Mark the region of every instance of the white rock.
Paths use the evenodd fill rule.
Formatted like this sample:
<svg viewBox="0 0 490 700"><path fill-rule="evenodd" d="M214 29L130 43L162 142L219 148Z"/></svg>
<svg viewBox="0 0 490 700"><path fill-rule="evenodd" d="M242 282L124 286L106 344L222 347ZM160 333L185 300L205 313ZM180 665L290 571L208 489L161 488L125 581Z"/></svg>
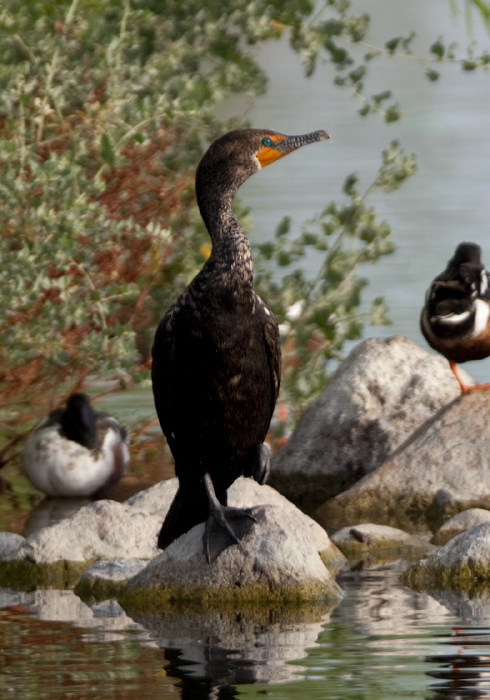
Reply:
<svg viewBox="0 0 490 700"><path fill-rule="evenodd" d="M161 551L156 546L158 532L177 489L177 479L173 478L135 495L123 503L107 500L97 501L81 508L68 518L34 533L21 543L16 551L9 553L3 558L9 560L26 560L37 563L49 563L61 560L80 562L93 560L152 559ZM229 490L229 504L238 507L251 507L259 505L273 505L281 510L284 525L289 529L301 531L317 552L325 552L326 559L342 559L342 555L331 543L324 529L269 486L261 486L251 479L241 478L235 482Z"/></svg>
<svg viewBox="0 0 490 700"><path fill-rule="evenodd" d="M8 555L15 551L25 542L25 538L19 534L8 532L0 532L0 560L5 558Z"/></svg>
<svg viewBox="0 0 490 700"><path fill-rule="evenodd" d="M266 590L280 589L294 593L304 591L307 597L313 589L318 596L320 589L327 598L338 598L341 594L340 589L322 561L307 532L303 528L291 527L284 517L284 510L279 506L263 506L263 517L242 541L243 547L235 546L229 547L210 566L205 559L202 542L204 525L200 524L174 542L142 571L129 581L128 586L133 589L178 589L182 592L183 587L195 595L195 590L234 591L248 587L261 586Z"/></svg>
<svg viewBox="0 0 490 700"><path fill-rule="evenodd" d="M364 523L356 525L344 527L333 534L330 540L343 551L345 547L349 548L353 545L358 548L375 549L399 549L403 548L428 549L433 549L430 544L399 529L388 526L369 523Z"/></svg>
<svg viewBox="0 0 490 700"><path fill-rule="evenodd" d="M106 561L102 560L94 563L89 569L82 574L80 581L89 580L93 581L96 580L103 582L119 582L128 580L144 569L147 564L146 560L138 560L124 559L122 560Z"/></svg>
<svg viewBox="0 0 490 700"><path fill-rule="evenodd" d="M109 560L124 558L139 559L150 559L158 553L156 542L157 534L161 525L162 518L156 515L148 515L127 505L108 500L102 500L83 507L67 519L54 524L30 535L17 551L4 558L8 560L26 560L36 563L50 563L61 560L76 562L104 559Z"/></svg>
<svg viewBox="0 0 490 700"><path fill-rule="evenodd" d="M449 588L456 590L466 590L487 588L490 577L490 522L475 526L466 532L456 536L426 559L419 562L406 571L404 578L405 583L418 589Z"/></svg>
<svg viewBox="0 0 490 700"><path fill-rule="evenodd" d="M490 578L490 523L485 523L475 526L468 531L456 536L424 561L424 565L428 568L440 568L448 571L452 569L464 569L481 572L482 569L486 571L485 578Z"/></svg>

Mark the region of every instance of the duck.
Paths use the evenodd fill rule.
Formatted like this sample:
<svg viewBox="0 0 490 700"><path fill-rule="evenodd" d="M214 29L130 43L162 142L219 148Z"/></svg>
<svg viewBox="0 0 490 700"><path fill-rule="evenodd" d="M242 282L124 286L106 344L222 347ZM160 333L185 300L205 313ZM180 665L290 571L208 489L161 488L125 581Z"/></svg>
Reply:
<svg viewBox="0 0 490 700"><path fill-rule="evenodd" d="M467 385L463 380L458 370L458 364L468 361L484 359L490 355L490 275L483 265L481 257L481 247L476 243L463 242L458 245L445 270L434 279L427 292L420 320L421 331L430 346L449 360L450 367L458 382L463 393L490 388L490 384Z"/></svg>
<svg viewBox="0 0 490 700"><path fill-rule="evenodd" d="M129 440L127 428L121 426L117 420L105 413L98 412L92 407L89 396L78 391L67 398L66 405L51 412L30 434L23 449L22 462L24 473L35 487L48 496L63 497L87 497L99 498L107 494L110 490L121 478L129 462Z"/></svg>
<svg viewBox="0 0 490 700"><path fill-rule="evenodd" d="M211 254L200 271L163 317L156 330L152 351L152 384L157 415L173 456L179 487L159 532L158 545L162 550L197 524L204 523L203 546L207 561L211 564L227 548L240 542L261 518L261 509L232 508L227 505L227 490L239 476L254 478L260 485L266 482L270 468L270 451L265 440L279 391L281 370L281 346L277 319L253 288L253 267L250 244L232 209L232 201L237 190L247 179L267 166L304 146L329 139L327 132L320 130L302 135L290 136L268 129L238 129L225 134L211 144L197 167L195 185L198 206L211 240Z"/></svg>

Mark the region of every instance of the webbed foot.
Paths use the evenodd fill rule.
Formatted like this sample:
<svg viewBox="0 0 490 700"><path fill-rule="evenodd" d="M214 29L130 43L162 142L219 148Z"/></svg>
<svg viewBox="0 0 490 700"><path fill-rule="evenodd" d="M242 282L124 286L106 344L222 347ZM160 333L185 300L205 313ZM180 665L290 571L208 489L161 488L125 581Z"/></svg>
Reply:
<svg viewBox="0 0 490 700"><path fill-rule="evenodd" d="M217 499L210 476L205 473L204 482L208 496L210 508L210 513L205 525L203 540L205 555L208 563L212 563L222 552L230 546L237 544L244 551L241 541L261 518L261 508L241 509L222 505Z"/></svg>

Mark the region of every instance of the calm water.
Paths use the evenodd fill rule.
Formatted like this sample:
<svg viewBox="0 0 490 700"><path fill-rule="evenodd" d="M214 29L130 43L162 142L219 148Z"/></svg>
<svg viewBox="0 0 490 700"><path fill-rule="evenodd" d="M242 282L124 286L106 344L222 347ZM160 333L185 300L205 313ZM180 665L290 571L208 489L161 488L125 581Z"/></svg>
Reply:
<svg viewBox="0 0 490 700"><path fill-rule="evenodd" d="M398 583L399 567L344 573L339 577L347 596L336 609L311 611L301 616L275 611L253 620L238 611L232 620L222 615L188 615L176 612L165 616L131 619L114 600L88 607L69 591L39 591L22 594L0 589L0 697L27 700L69 698L168 699L181 698L187 700L270 697L276 700L333 700L340 698L383 700L490 697L490 602L464 601L453 595L441 602L429 595L413 593Z"/></svg>
<svg viewBox="0 0 490 700"><path fill-rule="evenodd" d="M317 610L295 620L283 610L252 621L238 611L234 619L174 615L161 618L132 620L113 600L89 608L70 591L39 591L20 593L0 589L0 697L26 699L89 698L174 699L271 697L277 700L359 698L378 700L490 697L490 603L484 600L461 600L455 595L444 598L411 592L399 583L397 567L375 570L343 572L339 580L347 596L335 610ZM442 268L461 239L480 242L490 266L490 245L487 226L489 212L490 152L489 126L490 88L488 73L465 74L456 67L446 67L443 81L429 85L414 62L384 61L381 76L373 80L373 91L390 87L397 94L406 118L388 128L375 118L358 119L354 99L332 85L330 76L321 70L307 82L295 57L284 42L262 50L261 59L270 76L269 90L248 116L253 124L295 134L325 127L333 136L332 142L304 149L247 182L241 196L252 211L255 241L269 239L283 215L291 215L296 228L338 196L345 177L356 170L367 186L378 168L380 150L395 137L419 157L420 172L398 193L375 200L396 231L397 253L363 272L370 282L365 301L384 294L390 306L393 325L385 329L368 329L366 335L404 334L425 347L418 329L418 317L427 284ZM418 46L426 46L441 34L448 40L466 41L464 26L453 21L447 1L357 0L354 6L373 15L372 43L416 29L420 37ZM148 392L143 392L135 405L117 408L118 417L130 424L133 413L152 405ZM488 382L489 360L467 366L475 378ZM312 272L319 260L308 260Z"/></svg>

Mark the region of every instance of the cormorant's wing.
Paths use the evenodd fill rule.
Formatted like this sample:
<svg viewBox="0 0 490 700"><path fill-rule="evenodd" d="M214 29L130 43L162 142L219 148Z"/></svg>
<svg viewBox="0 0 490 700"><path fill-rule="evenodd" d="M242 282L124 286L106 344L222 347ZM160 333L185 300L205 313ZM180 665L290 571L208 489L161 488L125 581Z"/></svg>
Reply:
<svg viewBox="0 0 490 700"><path fill-rule="evenodd" d="M264 327L264 333L268 357L271 376L271 383L273 390L270 415L272 416L279 392L281 373L281 344L278 325L276 318L270 313Z"/></svg>

